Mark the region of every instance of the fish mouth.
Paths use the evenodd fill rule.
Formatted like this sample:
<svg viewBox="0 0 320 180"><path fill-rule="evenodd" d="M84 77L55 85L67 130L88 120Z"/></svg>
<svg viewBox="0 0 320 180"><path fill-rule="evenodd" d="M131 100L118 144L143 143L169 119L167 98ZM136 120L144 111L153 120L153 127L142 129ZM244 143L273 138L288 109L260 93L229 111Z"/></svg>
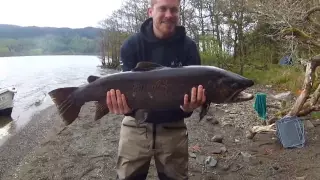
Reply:
<svg viewBox="0 0 320 180"><path fill-rule="evenodd" d="M230 102L240 102L249 101L253 99L254 98L253 94L248 93L244 92L245 88L244 89L240 89L236 91L230 99Z"/></svg>

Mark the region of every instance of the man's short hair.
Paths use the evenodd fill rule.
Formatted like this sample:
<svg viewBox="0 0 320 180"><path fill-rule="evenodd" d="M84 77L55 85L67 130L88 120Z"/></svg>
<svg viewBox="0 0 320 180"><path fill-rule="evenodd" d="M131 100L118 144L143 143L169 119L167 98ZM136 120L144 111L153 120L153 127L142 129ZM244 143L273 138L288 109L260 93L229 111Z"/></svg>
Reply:
<svg viewBox="0 0 320 180"><path fill-rule="evenodd" d="M153 6L157 0L149 0L149 3L150 7L154 7ZM179 0L179 4L180 2L182 0Z"/></svg>

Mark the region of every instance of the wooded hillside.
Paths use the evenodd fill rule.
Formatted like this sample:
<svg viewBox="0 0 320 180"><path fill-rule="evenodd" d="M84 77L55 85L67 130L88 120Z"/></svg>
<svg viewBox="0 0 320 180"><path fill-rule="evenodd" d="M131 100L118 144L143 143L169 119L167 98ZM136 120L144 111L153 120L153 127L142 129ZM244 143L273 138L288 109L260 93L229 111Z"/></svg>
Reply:
<svg viewBox="0 0 320 180"><path fill-rule="evenodd" d="M97 38L99 33L100 29L91 27L75 29L67 28L38 27L33 26L31 27L24 27L12 25L0 24L0 56L11 56L34 55L42 55L65 54L92 54L97 55L99 51Z"/></svg>

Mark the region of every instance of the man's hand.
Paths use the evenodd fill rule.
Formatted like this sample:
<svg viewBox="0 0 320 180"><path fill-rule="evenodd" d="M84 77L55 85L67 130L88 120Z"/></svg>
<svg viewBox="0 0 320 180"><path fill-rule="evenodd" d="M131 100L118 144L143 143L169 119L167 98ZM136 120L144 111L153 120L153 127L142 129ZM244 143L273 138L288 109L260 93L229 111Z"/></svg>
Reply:
<svg viewBox="0 0 320 180"><path fill-rule="evenodd" d="M191 112L195 109L199 107L203 104L205 103L206 99L205 94L205 90L202 85L199 85L197 90L194 86L191 90L191 99L189 103L189 101L188 94L185 94L184 99L184 105L181 106L181 109L186 112Z"/></svg>
<svg viewBox="0 0 320 180"><path fill-rule="evenodd" d="M110 113L119 114L126 114L130 112L131 112L131 110L128 106L124 94L121 94L120 90L116 90L112 89L111 90L107 92L106 101L108 108Z"/></svg>

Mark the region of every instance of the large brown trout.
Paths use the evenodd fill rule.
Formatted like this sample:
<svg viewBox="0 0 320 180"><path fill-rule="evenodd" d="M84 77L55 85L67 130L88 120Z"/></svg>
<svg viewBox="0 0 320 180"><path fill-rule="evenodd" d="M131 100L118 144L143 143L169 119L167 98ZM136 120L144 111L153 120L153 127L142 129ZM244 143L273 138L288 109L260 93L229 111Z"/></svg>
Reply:
<svg viewBox="0 0 320 180"><path fill-rule="evenodd" d="M252 100L254 95L243 92L245 89L254 85L253 81L237 74L229 71L212 66L201 66L197 65L177 67L166 67L155 63L147 62L139 62L133 70L129 71L112 74L101 77L95 76L90 76L87 78L88 84L78 87L68 87L52 90L49 94L56 106L60 115L65 123L69 125L77 118L81 108L86 102L96 101L95 121L109 113L106 103L106 92L112 89L118 89L125 95L128 105L132 109L139 109L148 112L148 110L178 108L183 104L184 94L190 94L192 88L202 84L206 91L206 102L201 108L199 119L200 120L206 115L211 103L221 104L222 103L234 103ZM143 121L143 117L137 113L136 118L137 121Z"/></svg>

